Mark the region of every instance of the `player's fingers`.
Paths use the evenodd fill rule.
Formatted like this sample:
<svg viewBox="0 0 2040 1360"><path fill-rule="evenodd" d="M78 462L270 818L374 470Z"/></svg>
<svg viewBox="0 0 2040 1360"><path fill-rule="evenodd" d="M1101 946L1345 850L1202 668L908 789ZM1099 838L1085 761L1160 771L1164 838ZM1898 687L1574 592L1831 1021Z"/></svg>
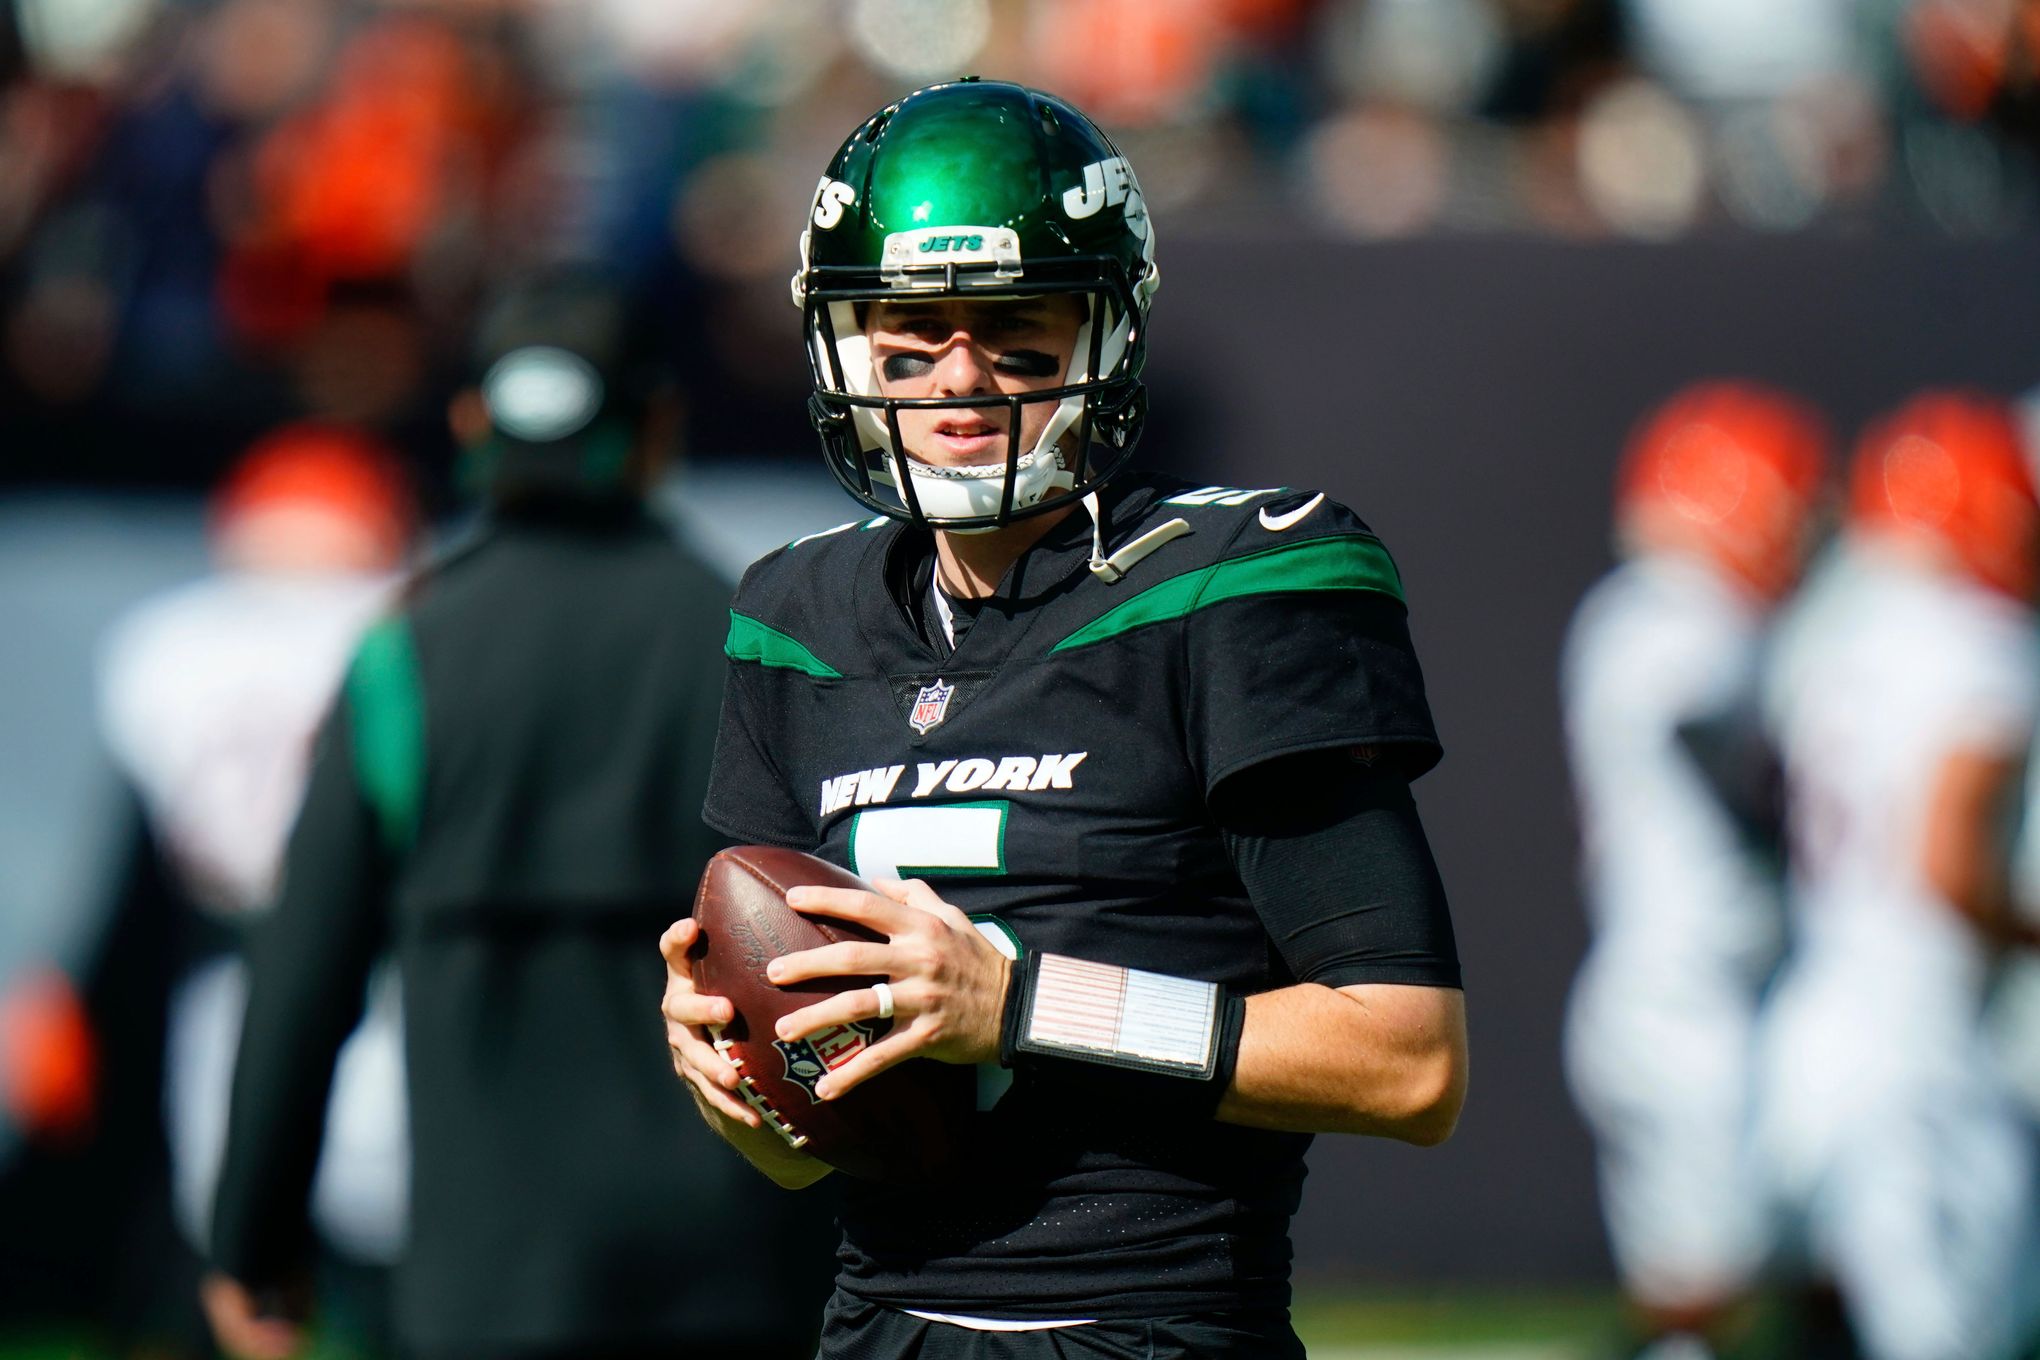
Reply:
<svg viewBox="0 0 2040 1360"><path fill-rule="evenodd" d="M300 1353L304 1342L304 1329L286 1321L257 1317L236 1325L232 1324L217 1329L216 1335L223 1351L235 1360L289 1360Z"/></svg>
<svg viewBox="0 0 2040 1360"><path fill-rule="evenodd" d="M659 943L660 952L670 967L686 966L687 955L699 933L699 927L692 918L683 918L671 924L661 935Z"/></svg>
<svg viewBox="0 0 2040 1360"><path fill-rule="evenodd" d="M666 1025L666 1036L669 1048L692 1064L710 1072L718 1082L725 1087L734 1085L733 1075L736 1068L724 1058L713 1041L719 1027L713 1024L699 1025L669 1020Z"/></svg>
<svg viewBox="0 0 2040 1360"><path fill-rule="evenodd" d="M880 895L896 903L955 922L969 922L966 915L940 897L923 879L908 879L876 878L870 881Z"/></svg>
<svg viewBox="0 0 2040 1360"><path fill-rule="evenodd" d="M713 1084L723 1089L733 1089L737 1084L738 1070L709 1037L712 1031L704 1028L669 1022L666 1028L666 1040L676 1062L701 1073Z"/></svg>
<svg viewBox="0 0 2040 1360"><path fill-rule="evenodd" d="M752 1128L761 1127L762 1120L739 1096L724 1088L708 1073L676 1058L676 1067L694 1089L702 1103L721 1116Z"/></svg>
<svg viewBox="0 0 2040 1360"><path fill-rule="evenodd" d="M208 1320L223 1351L236 1360L283 1360L296 1352L303 1340L303 1329L289 1319L262 1315L252 1297L238 1282L214 1273L201 1282L201 1301Z"/></svg>
<svg viewBox="0 0 2040 1360"><path fill-rule="evenodd" d="M924 880L915 879L902 882L900 902L942 918L951 924L970 927L969 917L960 910L940 897Z"/></svg>
<svg viewBox="0 0 2040 1360"><path fill-rule="evenodd" d="M889 936L914 920L913 914L904 906L877 893L860 890L805 885L788 889L786 896L787 905L805 914L831 917L865 925Z"/></svg>
<svg viewBox="0 0 2040 1360"><path fill-rule="evenodd" d="M845 941L788 954L769 961L766 970L767 980L777 985L785 985L816 978L852 977L865 975L890 976L892 969L892 951L887 945L861 941Z"/></svg>
<svg viewBox="0 0 2040 1360"><path fill-rule="evenodd" d="M850 989L781 1017L775 1024L775 1037L787 1043L849 1023L882 1019L882 1002L874 987Z"/></svg>
<svg viewBox="0 0 2040 1360"><path fill-rule="evenodd" d="M727 998L696 992L690 980L670 975L661 1001L662 1014L669 1023L700 1026L728 1024L734 1018L734 1005Z"/></svg>
<svg viewBox="0 0 2040 1360"><path fill-rule="evenodd" d="M917 1055L925 1045L922 1037L913 1025L897 1029L876 1043L869 1045L844 1064L830 1072L817 1083L816 1094L822 1100L837 1099L898 1063Z"/></svg>
<svg viewBox="0 0 2040 1360"><path fill-rule="evenodd" d="M667 1040L676 1072L699 1092L704 1101L721 1113L744 1122L755 1124L755 1118L735 1093L739 1083L738 1071L702 1032L679 1026L668 1026Z"/></svg>

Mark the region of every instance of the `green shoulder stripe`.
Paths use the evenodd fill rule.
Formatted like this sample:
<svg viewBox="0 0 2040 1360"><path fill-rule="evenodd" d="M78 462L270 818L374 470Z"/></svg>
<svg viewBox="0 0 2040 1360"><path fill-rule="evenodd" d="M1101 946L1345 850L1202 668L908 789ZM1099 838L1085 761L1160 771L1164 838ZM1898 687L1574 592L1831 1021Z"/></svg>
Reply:
<svg viewBox="0 0 2040 1360"><path fill-rule="evenodd" d="M1183 617L1199 609L1228 600L1252 595L1289 592L1350 590L1369 591L1404 598L1399 573L1385 548L1371 536L1343 535L1286 544L1244 557L1228 560L1163 581L1134 596L1060 641L1052 650L1059 651L1091 645L1145 626Z"/></svg>
<svg viewBox="0 0 2040 1360"><path fill-rule="evenodd" d="M756 662L766 666L798 670L816 678L828 679L841 678L841 673L818 658L797 640L755 619L732 610L730 627L725 646L725 655L734 660Z"/></svg>
<svg viewBox="0 0 2040 1360"><path fill-rule="evenodd" d="M354 758L359 785L382 826L386 846L399 853L414 843L422 808L426 760L424 702L413 638L402 616L393 616L376 623L362 639L344 684L352 718Z"/></svg>

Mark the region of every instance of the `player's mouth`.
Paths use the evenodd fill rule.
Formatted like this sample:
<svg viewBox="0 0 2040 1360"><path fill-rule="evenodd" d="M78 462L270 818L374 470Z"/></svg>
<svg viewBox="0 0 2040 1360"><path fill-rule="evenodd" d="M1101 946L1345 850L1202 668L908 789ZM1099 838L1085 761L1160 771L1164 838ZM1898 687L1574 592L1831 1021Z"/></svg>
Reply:
<svg viewBox="0 0 2040 1360"><path fill-rule="evenodd" d="M932 433L935 451L959 462L1002 461L1006 452L1007 438L1005 430L982 418L948 418L937 423Z"/></svg>

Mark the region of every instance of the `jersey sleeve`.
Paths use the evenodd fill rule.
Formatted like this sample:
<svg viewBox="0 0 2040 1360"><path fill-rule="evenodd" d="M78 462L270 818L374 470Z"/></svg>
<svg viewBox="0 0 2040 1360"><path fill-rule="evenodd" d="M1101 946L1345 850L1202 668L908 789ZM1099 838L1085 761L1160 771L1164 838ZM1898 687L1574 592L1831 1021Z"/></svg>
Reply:
<svg viewBox="0 0 2040 1360"><path fill-rule="evenodd" d="M767 688L777 680L769 668L748 659L734 657L729 661L703 817L710 827L743 843L770 845L809 851L815 847L818 832L805 806L795 802L787 775L775 753L771 725L762 719L770 709Z"/></svg>
<svg viewBox="0 0 2040 1360"><path fill-rule="evenodd" d="M1461 987L1461 971L1445 890L1406 779L1383 763L1365 764L1341 752L1320 752L1261 764L1229 783L1213 810L1232 861L1274 947L1295 979L1330 986L1382 984Z"/></svg>
<svg viewBox="0 0 2040 1360"><path fill-rule="evenodd" d="M1400 574L1379 539L1346 508L1326 501L1303 533L1284 525L1296 511L1288 502L1274 502L1267 511L1245 519L1219 561L1197 573L1185 618L1188 748L1208 795L1234 774L1277 757L1339 747L1378 747L1412 780L1431 768L1442 755L1410 636Z"/></svg>

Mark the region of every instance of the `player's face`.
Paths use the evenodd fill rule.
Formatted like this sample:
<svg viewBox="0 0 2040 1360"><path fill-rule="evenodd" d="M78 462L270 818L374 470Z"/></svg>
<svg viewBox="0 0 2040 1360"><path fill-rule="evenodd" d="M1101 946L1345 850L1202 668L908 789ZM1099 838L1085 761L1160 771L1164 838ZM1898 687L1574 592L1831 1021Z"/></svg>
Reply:
<svg viewBox="0 0 2040 1360"><path fill-rule="evenodd" d="M1002 396L1048 389L1064 383L1084 315L1083 303L1070 295L1020 299L947 299L918 302L878 302L871 306L866 322L880 395L890 398ZM936 467L1004 463L1008 451L1012 413L1007 405L995 404L977 408L905 409L898 412L901 437L909 456ZM1031 450L1054 410L1054 400L1021 404L1020 451Z"/></svg>

